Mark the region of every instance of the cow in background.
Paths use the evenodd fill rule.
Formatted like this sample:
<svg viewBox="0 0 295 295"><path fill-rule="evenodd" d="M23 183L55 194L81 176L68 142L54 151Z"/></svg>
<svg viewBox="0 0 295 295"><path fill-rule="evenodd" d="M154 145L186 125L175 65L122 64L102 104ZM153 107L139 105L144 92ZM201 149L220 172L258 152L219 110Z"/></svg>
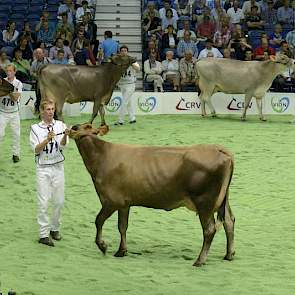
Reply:
<svg viewBox="0 0 295 295"><path fill-rule="evenodd" d="M204 264L212 241L216 231L216 224L214 215L216 211L218 220L223 222L227 240L227 251L224 259L232 260L234 253L234 218L229 205L229 186L232 178L234 162L232 154L221 146L200 144L186 147L162 147L121 144L115 144L101 140L96 135L105 133L103 127L94 128L89 124L73 126L70 132L70 137L74 139L87 169L90 174L101 202L102 207L95 220L97 230L96 243L99 249L105 254L107 249L107 245L102 238L102 228L105 222L114 212L118 210L118 226L121 236L120 246L115 256L120 257L125 255L127 251L126 235L130 206L141 206L169 211L184 206L198 214L203 231L203 247L193 266L200 266Z"/></svg>
<svg viewBox="0 0 295 295"><path fill-rule="evenodd" d="M8 94L13 92L14 90L14 86L6 80L4 78L0 78L0 97L8 95Z"/></svg>
<svg viewBox="0 0 295 295"><path fill-rule="evenodd" d="M200 59L197 63L198 82L201 93L200 94L202 116L206 116L205 104L207 104L213 117L217 115L211 101L211 97L214 93L219 92L230 94L245 94L245 100L244 107L241 119L246 120L246 112L252 98L255 96L260 120L265 121L265 119L262 113L262 99L277 75L284 73L290 67L294 67L294 60L284 55L278 55L271 60L265 61L242 61L227 59L211 59L213 58Z"/></svg>
<svg viewBox="0 0 295 295"><path fill-rule="evenodd" d="M76 103L82 101L93 101L94 103L92 116L90 122L92 123L99 111L101 119L101 125L105 125L105 116L104 105L108 104L118 81L130 65L136 62L135 58L128 56L115 55L110 58L110 62L105 63L101 65L90 67L91 66L63 65L49 64L40 69L39 83L42 99L53 99L56 103L56 114L59 119L62 119L62 112L64 103Z"/></svg>

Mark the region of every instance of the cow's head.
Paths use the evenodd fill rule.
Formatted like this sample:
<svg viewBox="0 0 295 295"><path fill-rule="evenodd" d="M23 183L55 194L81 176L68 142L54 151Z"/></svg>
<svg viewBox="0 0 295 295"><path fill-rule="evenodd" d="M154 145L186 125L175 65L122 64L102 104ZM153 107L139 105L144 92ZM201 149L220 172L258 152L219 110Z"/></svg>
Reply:
<svg viewBox="0 0 295 295"><path fill-rule="evenodd" d="M84 124L78 124L71 127L69 137L75 140L77 140L85 136L90 135L98 135L98 134L102 136L106 134L109 131L108 126L105 125L98 128L94 128L91 124L88 123Z"/></svg>
<svg viewBox="0 0 295 295"><path fill-rule="evenodd" d="M295 63L295 60L290 58L287 56L283 54L279 54L274 57L271 57L271 60L277 63L280 63L285 65L289 67L294 67Z"/></svg>
<svg viewBox="0 0 295 295"><path fill-rule="evenodd" d="M129 66L136 62L138 60L134 57L132 57L128 55L124 55L116 54L117 55L113 55L110 59L111 63L115 64L116 65L120 66L126 70Z"/></svg>
<svg viewBox="0 0 295 295"><path fill-rule="evenodd" d="M4 79L2 78L0 78L0 97L3 96L4 96L14 91L14 86L10 83Z"/></svg>

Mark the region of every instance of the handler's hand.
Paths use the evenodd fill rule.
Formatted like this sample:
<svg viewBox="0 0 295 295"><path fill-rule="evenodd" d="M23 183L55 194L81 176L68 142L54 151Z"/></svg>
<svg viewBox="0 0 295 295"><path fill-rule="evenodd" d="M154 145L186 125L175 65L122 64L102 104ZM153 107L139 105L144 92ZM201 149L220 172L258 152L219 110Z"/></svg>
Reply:
<svg viewBox="0 0 295 295"><path fill-rule="evenodd" d="M47 139L50 140L54 138L55 137L55 133L52 131L50 131L47 136Z"/></svg>
<svg viewBox="0 0 295 295"><path fill-rule="evenodd" d="M65 129L64 134L68 136L70 135L70 129L66 128L68 129Z"/></svg>

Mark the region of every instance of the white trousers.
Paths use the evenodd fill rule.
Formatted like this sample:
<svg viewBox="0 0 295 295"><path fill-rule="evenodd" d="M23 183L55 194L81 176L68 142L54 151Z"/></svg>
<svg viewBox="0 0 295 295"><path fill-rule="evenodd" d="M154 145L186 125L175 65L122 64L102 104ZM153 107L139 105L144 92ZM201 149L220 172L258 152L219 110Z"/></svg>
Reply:
<svg viewBox="0 0 295 295"><path fill-rule="evenodd" d="M63 207L64 201L64 168L63 163L59 163L54 165L41 167L37 166L36 170L37 184L38 208L37 220L40 227L40 238L48 237L50 231L59 231L60 226L61 222L61 211ZM49 220L48 213L49 201L52 200L52 212L51 223Z"/></svg>
<svg viewBox="0 0 295 295"><path fill-rule="evenodd" d="M120 85L119 87L122 94L123 101L122 99L122 104L119 111L119 117L118 122L123 123L124 123L124 118L126 114L127 113L128 113L129 119L129 121L131 121L135 120L135 100L132 96L135 91L135 83L131 83L131 84Z"/></svg>
<svg viewBox="0 0 295 295"><path fill-rule="evenodd" d="M2 143L3 139L4 139L6 126L9 125L12 131L12 154L18 156L20 155L20 119L19 112L8 113L0 112L0 143Z"/></svg>

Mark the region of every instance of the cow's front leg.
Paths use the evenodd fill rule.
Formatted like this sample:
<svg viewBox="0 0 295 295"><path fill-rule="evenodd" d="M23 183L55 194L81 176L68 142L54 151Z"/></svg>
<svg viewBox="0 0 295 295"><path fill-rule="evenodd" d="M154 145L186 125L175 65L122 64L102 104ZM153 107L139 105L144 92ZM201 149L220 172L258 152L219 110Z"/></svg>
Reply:
<svg viewBox="0 0 295 295"><path fill-rule="evenodd" d="M126 208L118 210L118 228L121 236L121 240L120 245L118 251L113 255L116 257L122 257L126 255L127 251L126 232L127 232L128 224L129 213L130 207Z"/></svg>
<svg viewBox="0 0 295 295"><path fill-rule="evenodd" d="M105 221L114 213L115 209L107 206L103 206L97 216L95 222L97 231L96 235L96 239L95 241L98 247L102 252L104 254L106 253L107 247L106 243L102 240L102 228Z"/></svg>
<svg viewBox="0 0 295 295"><path fill-rule="evenodd" d="M205 213L199 212L199 216L203 231L203 245L200 253L198 257L198 258L193 265L199 267L205 264L206 259L213 239L216 231L214 216L213 214L209 216Z"/></svg>
<svg viewBox="0 0 295 295"><path fill-rule="evenodd" d="M233 214L229 205L228 200L226 201L225 210L225 215L224 222L223 224L226 235L227 241L227 251L225 256L224 259L227 260L231 261L232 260L234 255L235 255L234 244L234 228L235 218Z"/></svg>
<svg viewBox="0 0 295 295"><path fill-rule="evenodd" d="M246 113L249 106L250 102L252 98L252 95L246 94L245 96L244 107L243 112L241 118L242 121L245 121L246 119Z"/></svg>
<svg viewBox="0 0 295 295"><path fill-rule="evenodd" d="M92 124L98 113L100 104L97 98L94 102L92 114L91 118L89 123Z"/></svg>
<svg viewBox="0 0 295 295"><path fill-rule="evenodd" d="M262 111L262 97L256 97L256 103L259 114L259 117L261 121L266 121L266 118L263 116Z"/></svg>

